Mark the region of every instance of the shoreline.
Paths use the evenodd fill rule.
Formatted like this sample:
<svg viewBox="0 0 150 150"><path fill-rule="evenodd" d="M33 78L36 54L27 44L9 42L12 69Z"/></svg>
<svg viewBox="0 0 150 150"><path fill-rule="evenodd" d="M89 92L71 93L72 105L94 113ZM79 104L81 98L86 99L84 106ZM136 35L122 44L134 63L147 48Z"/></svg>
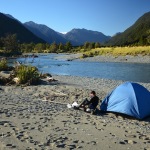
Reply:
<svg viewBox="0 0 150 150"><path fill-rule="evenodd" d="M76 53L78 54L65 54L62 56L55 57L55 59L61 60L74 61L74 60L77 61L81 61L96 62L112 62L127 63L146 63L150 64L150 56L141 56L143 55L133 56L129 55L125 56L117 56L117 57L109 55L101 55L92 57L82 58L81 59L82 54L80 53Z"/></svg>
<svg viewBox="0 0 150 150"><path fill-rule="evenodd" d="M62 76L55 75L54 78L58 80L57 82L52 82L48 85L28 86L0 86L0 126L0 148L5 149L13 149L18 150L23 149L27 150L38 149L45 149L49 150L54 149L84 149L86 150L95 149L99 150L100 147L105 150L116 149L114 150L137 149L141 150L143 149L148 150L150 147L150 137L148 131L150 127L150 117L141 121L134 119L124 117L124 116L111 113L100 115L92 115L83 111L71 109L67 108L66 104L76 101L80 102L89 97L89 93L91 90L95 90L100 99L100 103L103 98L117 86L124 81L109 80L107 79L99 79L82 77ZM149 90L150 90L150 83L140 83Z"/></svg>
<svg viewBox="0 0 150 150"><path fill-rule="evenodd" d="M145 56L140 55L136 56L126 55L128 56L119 56L105 55L101 55L92 57L82 58L80 57L84 54L80 53L72 53L74 54L66 53L61 53L60 52L61 56L56 56L55 59L57 60L74 61L96 62L108 62L112 63L110 62L123 63L143 63L150 64L150 56L147 55ZM12 59L16 59L24 57L25 55L29 55L30 56L34 54L32 53L25 53L20 56L16 57L2 57L1 55L0 60L1 58ZM37 57L39 55L55 54L57 53L35 53L34 55Z"/></svg>
<svg viewBox="0 0 150 150"><path fill-rule="evenodd" d="M79 87L90 89L104 89L105 91L110 90L107 92L111 92L111 90L112 90L119 85L125 82L128 82L126 81L120 80L106 79L102 78L86 77L73 76L65 75L53 75L54 79L58 80L59 82L64 84L73 85ZM139 82L135 82L140 84L142 85L148 89L150 92L150 83Z"/></svg>

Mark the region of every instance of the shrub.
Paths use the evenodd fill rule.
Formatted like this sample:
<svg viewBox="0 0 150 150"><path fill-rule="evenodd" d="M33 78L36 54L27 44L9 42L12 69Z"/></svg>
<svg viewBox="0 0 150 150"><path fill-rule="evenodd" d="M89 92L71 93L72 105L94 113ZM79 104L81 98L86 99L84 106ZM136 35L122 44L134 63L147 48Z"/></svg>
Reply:
<svg viewBox="0 0 150 150"><path fill-rule="evenodd" d="M7 60L5 59L1 59L0 62L0 71L4 71L8 69Z"/></svg>
<svg viewBox="0 0 150 150"><path fill-rule="evenodd" d="M40 77L40 75L37 68L32 66L20 65L21 66L17 66L15 69L15 76L19 78L19 83L22 84L27 84L25 83L36 85L34 84L38 84Z"/></svg>

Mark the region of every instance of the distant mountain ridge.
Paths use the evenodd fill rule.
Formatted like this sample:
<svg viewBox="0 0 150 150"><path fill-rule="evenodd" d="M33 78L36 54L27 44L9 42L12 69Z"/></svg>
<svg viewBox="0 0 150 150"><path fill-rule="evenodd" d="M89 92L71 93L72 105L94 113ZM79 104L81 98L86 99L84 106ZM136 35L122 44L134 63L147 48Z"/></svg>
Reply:
<svg viewBox="0 0 150 150"><path fill-rule="evenodd" d="M73 29L67 33L65 34L60 33L56 31L55 31L47 26L46 25L34 23L33 21L25 22L27 23L22 23L18 20L12 16L8 14L2 14L4 15L12 21L16 23L19 28L21 27L22 29L16 31L16 29L14 29L14 25L10 26L9 26L9 30L7 27L7 32L5 29L5 33L14 33L12 34L16 33L18 37L21 42L36 42L36 44L38 40L37 40L38 38L40 43L41 43L45 41L50 44L54 42L58 43L57 44L61 43L65 44L68 40L69 41L75 46L82 45L86 42L98 42L103 43L109 40L110 38L110 36L105 36L103 33L95 31L84 29ZM32 37L30 34L30 38L26 38L26 35L23 39L23 35L25 35L25 31L25 29L27 34L32 33ZM32 39L31 41L31 38L33 38L33 35L36 40ZM9 25L10 24L8 22L7 25ZM23 29L23 25L25 28ZM2 34L1 32L0 37ZM11 32L10 31L11 29ZM40 40L41 39L43 40Z"/></svg>
<svg viewBox="0 0 150 150"><path fill-rule="evenodd" d="M69 32L65 34L60 33L53 30L45 25L35 23L31 21L29 22L24 23L25 27L27 28L37 36L41 38L47 42L50 43L54 42L59 43L67 43L65 42L69 41L74 45L82 45L86 42L98 42L103 43L109 40L110 38L110 36L106 36L102 33L101 32L93 31L85 29L73 29Z"/></svg>
<svg viewBox="0 0 150 150"><path fill-rule="evenodd" d="M46 42L52 44L50 43L56 42L57 44L61 43L65 44L68 40L69 41L75 46L82 45L86 42L97 42L104 43L107 45L114 46L112 45L122 46L127 45L138 44L140 43L144 45L147 41L148 41L150 45L150 12L146 13L142 16L130 27L123 32L122 33L118 32L113 36L112 37L104 35L103 33L96 31L89 30L85 29L79 29L75 28L68 32L68 33L64 34L57 32L45 25L35 23L32 21L24 23L24 24L12 16L8 14L6 14L0 13L0 37L4 36L8 33L15 34L17 34L18 39L20 42L31 43L31 42L36 43L42 43L46 41Z"/></svg>
<svg viewBox="0 0 150 150"><path fill-rule="evenodd" d="M2 13L0 13L0 37L3 37L7 35L5 34L15 34L17 35L17 39L18 39L20 43L32 43L30 42L39 43L45 43L45 41L41 39L36 36L26 28L14 18L10 18L13 16L9 16Z"/></svg>
<svg viewBox="0 0 150 150"><path fill-rule="evenodd" d="M50 44L54 42L59 43L63 43L63 44L67 42L67 40L55 31L54 30L50 28L45 25L35 23L32 21L24 23L24 26L29 30L35 34L35 35L44 40L48 43Z"/></svg>
<svg viewBox="0 0 150 150"><path fill-rule="evenodd" d="M138 43L142 45L146 44L147 37L148 38L150 38L150 12L146 13L137 20L132 26L127 29L122 33L117 34L117 35L112 37L108 43L110 45L129 45L133 44Z"/></svg>
<svg viewBox="0 0 150 150"><path fill-rule="evenodd" d="M82 45L86 42L98 42L103 43L107 41L112 37L108 36L107 36L100 32L96 31L89 30L85 29L72 29L71 31L63 35L67 40L75 42L73 43L75 44Z"/></svg>

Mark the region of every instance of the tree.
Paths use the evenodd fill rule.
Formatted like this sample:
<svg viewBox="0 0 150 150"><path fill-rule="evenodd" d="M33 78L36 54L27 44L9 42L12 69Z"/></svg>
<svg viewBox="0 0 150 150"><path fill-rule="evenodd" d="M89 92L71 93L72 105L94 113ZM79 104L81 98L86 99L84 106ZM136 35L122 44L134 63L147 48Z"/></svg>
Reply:
<svg viewBox="0 0 150 150"><path fill-rule="evenodd" d="M21 51L27 53L29 53L33 51L35 47L35 44L33 43L28 43L30 44L24 43L22 44L21 44L20 48L21 46Z"/></svg>
<svg viewBox="0 0 150 150"><path fill-rule="evenodd" d="M50 50L50 44L46 43L45 46L46 46L46 50Z"/></svg>
<svg viewBox="0 0 150 150"><path fill-rule="evenodd" d="M50 52L55 53L57 52L58 47L56 43L57 42L53 42L50 47Z"/></svg>
<svg viewBox="0 0 150 150"><path fill-rule="evenodd" d="M5 50L8 52L13 53L19 52L20 51L19 46L19 42L18 42L16 34L7 34L6 37L2 38Z"/></svg>
<svg viewBox="0 0 150 150"><path fill-rule="evenodd" d="M64 50L64 46L61 42L59 45L59 50Z"/></svg>
<svg viewBox="0 0 150 150"><path fill-rule="evenodd" d="M3 42L1 37L0 39L0 47L2 50L3 46Z"/></svg>
<svg viewBox="0 0 150 150"><path fill-rule="evenodd" d="M100 43L98 42L95 43L95 48L100 48Z"/></svg>
<svg viewBox="0 0 150 150"><path fill-rule="evenodd" d="M43 43L38 43L37 45L36 43L34 50L39 53L42 52L44 52L42 51L46 48L45 47Z"/></svg>
<svg viewBox="0 0 150 150"><path fill-rule="evenodd" d="M140 40L139 41L139 45L143 45L142 46L147 44L147 40L145 36L141 36Z"/></svg>
<svg viewBox="0 0 150 150"><path fill-rule="evenodd" d="M147 38L147 42L149 46L150 44L150 34Z"/></svg>
<svg viewBox="0 0 150 150"><path fill-rule="evenodd" d="M94 42L90 43L90 44L88 48L91 49L95 48L95 43Z"/></svg>
<svg viewBox="0 0 150 150"><path fill-rule="evenodd" d="M89 42L85 42L83 47L85 48L83 49L88 49L90 44Z"/></svg>
<svg viewBox="0 0 150 150"><path fill-rule="evenodd" d="M72 45L71 42L67 42L65 45L65 49L66 51L70 51L72 49Z"/></svg>

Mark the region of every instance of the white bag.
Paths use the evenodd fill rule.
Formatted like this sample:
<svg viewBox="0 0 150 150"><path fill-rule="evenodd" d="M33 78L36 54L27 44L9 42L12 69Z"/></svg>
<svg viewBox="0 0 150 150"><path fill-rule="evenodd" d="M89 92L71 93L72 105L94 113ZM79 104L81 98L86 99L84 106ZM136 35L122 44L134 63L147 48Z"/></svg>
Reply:
<svg viewBox="0 0 150 150"><path fill-rule="evenodd" d="M74 104L67 104L67 108L69 108L69 109L74 107L78 107L80 105L76 102L72 103Z"/></svg>

